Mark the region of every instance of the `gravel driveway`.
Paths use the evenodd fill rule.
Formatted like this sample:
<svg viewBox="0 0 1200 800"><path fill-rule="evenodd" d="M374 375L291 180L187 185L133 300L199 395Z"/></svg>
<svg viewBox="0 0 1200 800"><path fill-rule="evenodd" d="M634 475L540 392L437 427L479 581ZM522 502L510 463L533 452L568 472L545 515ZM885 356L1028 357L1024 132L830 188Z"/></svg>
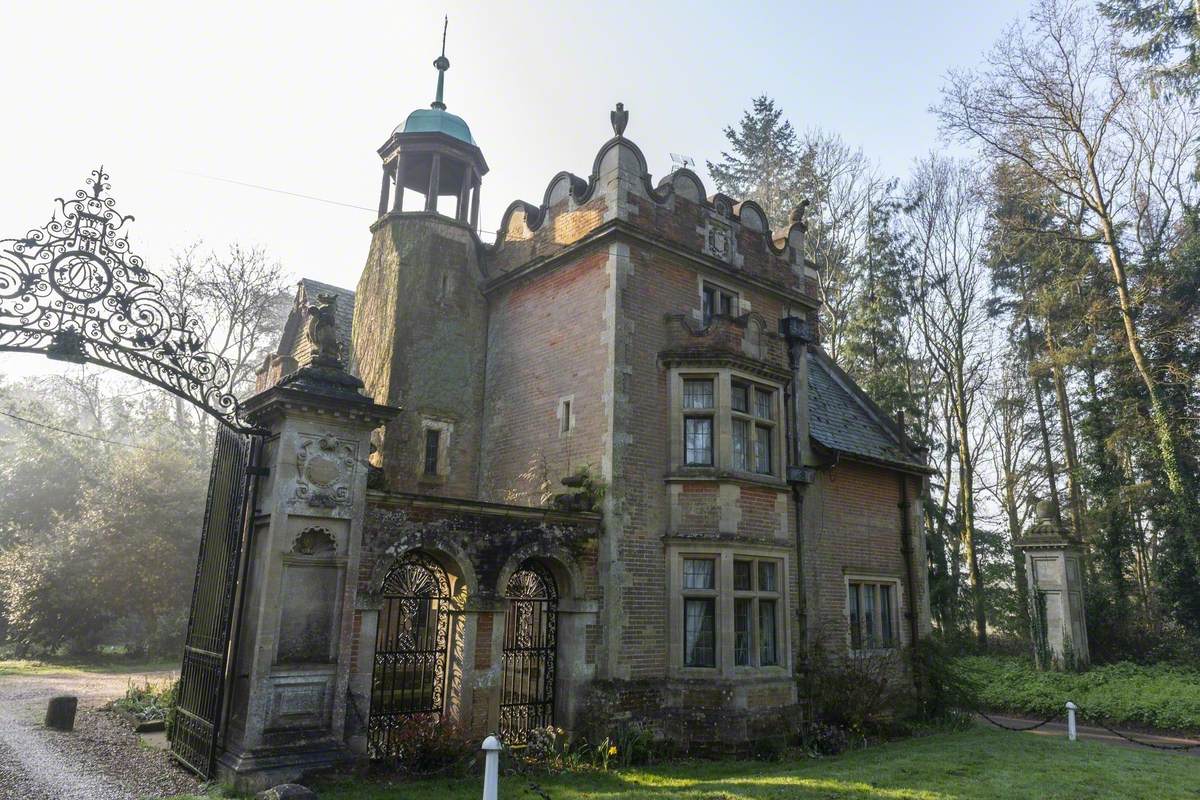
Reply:
<svg viewBox="0 0 1200 800"><path fill-rule="evenodd" d="M67 673L26 676L0 676L0 800L140 800L196 791L197 779L176 766L165 752L142 745L127 723L111 714L99 710L99 706L123 693L130 679L142 680L143 674ZM56 694L78 695L80 704L73 733L46 730L42 725L47 699ZM154 681L174 677L167 671L145 675Z"/></svg>

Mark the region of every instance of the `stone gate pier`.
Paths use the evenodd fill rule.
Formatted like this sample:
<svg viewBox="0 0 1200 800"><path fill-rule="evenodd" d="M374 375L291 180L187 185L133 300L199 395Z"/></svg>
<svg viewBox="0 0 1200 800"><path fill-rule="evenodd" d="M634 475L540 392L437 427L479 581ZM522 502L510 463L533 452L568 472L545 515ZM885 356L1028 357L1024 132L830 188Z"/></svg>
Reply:
<svg viewBox="0 0 1200 800"><path fill-rule="evenodd" d="M1059 521L1054 503L1044 499L1037 504L1034 523L1017 543L1024 555L1035 635L1035 656L1041 669L1085 667L1090 661L1086 622L1083 571L1084 545Z"/></svg>
<svg viewBox="0 0 1200 800"><path fill-rule="evenodd" d="M219 742L217 777L245 790L263 787L345 759L344 733L347 708L352 613L365 516L370 432L394 416L397 410L378 405L358 391L362 382L340 369L335 359L323 366L316 360L245 402L245 414L267 432L260 466L266 474L259 479L237 621L223 741Z"/></svg>

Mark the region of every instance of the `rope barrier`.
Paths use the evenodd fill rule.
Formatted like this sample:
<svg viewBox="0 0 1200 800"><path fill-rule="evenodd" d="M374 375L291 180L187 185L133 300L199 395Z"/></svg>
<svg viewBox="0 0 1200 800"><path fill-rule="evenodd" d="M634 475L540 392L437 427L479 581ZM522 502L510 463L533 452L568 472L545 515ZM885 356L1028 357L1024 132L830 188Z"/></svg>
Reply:
<svg viewBox="0 0 1200 800"><path fill-rule="evenodd" d="M1094 718L1089 718L1089 722L1131 743L1159 750L1181 752L1200 748L1200 742L1167 745L1149 742L1136 739ZM1062 716L1057 713L1037 723L1021 727L1010 726L996 720L979 709L975 709L974 713L996 727L1015 732L1024 732L1038 729ZM1081 710L1076 710L1077 716L1083 718L1083 714Z"/></svg>
<svg viewBox="0 0 1200 800"><path fill-rule="evenodd" d="M1019 732L1036 730L1061 716L1057 713L1038 723L1024 727L1015 727L1003 724L993 719L985 713L977 709L974 712L990 723L1000 728L1011 731Z"/></svg>
<svg viewBox="0 0 1200 800"><path fill-rule="evenodd" d="M1160 744L1138 740L1131 737L1122 732L1117 730L1098 720L1090 719L1092 723L1125 740L1135 744L1155 749L1171 751L1185 751L1200 748L1200 742L1196 742L1187 744L1171 745Z"/></svg>

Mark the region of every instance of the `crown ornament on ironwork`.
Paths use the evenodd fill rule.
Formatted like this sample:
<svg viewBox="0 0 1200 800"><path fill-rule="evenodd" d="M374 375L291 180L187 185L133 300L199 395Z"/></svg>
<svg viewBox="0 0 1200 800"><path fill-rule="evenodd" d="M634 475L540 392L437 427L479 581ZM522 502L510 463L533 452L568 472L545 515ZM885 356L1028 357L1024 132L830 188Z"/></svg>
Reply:
<svg viewBox="0 0 1200 800"><path fill-rule="evenodd" d="M165 296L162 278L146 269L142 259L131 251L125 228L134 218L118 211L109 191L108 175L101 165L69 199L59 198L51 221L19 238L0 240L0 351L39 352L56 359L99 364L142 378L197 405L235 430L246 431L253 429L240 418L240 404L233 392L236 376L230 361L206 348L199 320L185 309L179 309Z"/></svg>

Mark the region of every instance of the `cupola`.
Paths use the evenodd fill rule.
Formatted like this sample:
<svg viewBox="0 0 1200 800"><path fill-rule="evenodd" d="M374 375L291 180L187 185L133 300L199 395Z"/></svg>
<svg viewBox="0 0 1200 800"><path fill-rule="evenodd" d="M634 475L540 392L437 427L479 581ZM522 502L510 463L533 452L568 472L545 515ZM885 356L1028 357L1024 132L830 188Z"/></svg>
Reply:
<svg viewBox="0 0 1200 800"><path fill-rule="evenodd" d="M481 178L489 170L465 120L446 111L444 99L445 74L451 64L445 54L446 28L444 27L441 55L432 63L438 72L436 95L429 108L413 110L401 125L397 126L378 152L384 164L378 215L413 212L442 213L477 229ZM454 197L452 215L439 210L439 198ZM414 203L413 191L424 196L424 203ZM410 190L409 207L405 208L405 190Z"/></svg>

